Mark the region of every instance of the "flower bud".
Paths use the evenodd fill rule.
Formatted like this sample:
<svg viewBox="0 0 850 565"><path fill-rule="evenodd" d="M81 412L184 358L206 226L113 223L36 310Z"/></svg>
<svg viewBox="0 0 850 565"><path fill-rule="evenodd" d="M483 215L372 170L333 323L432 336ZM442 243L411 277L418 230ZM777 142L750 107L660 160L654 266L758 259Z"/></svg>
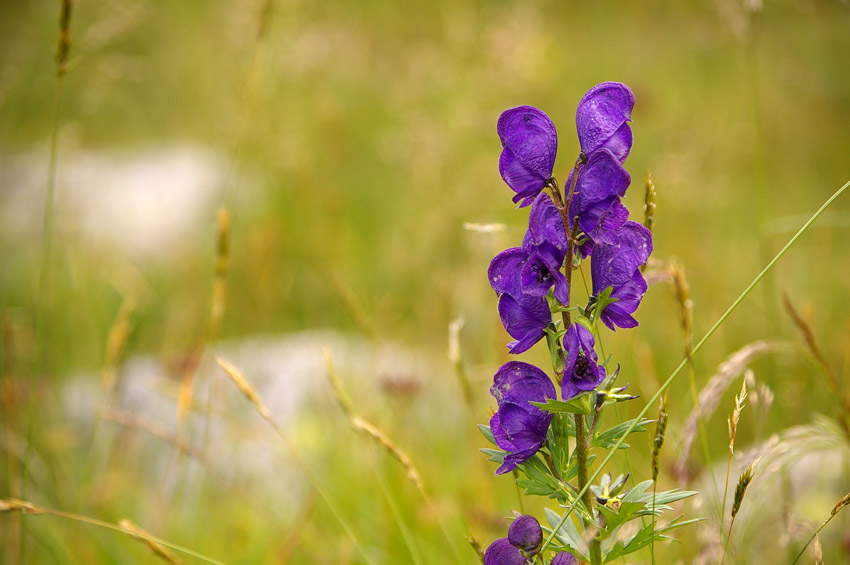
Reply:
<svg viewBox="0 0 850 565"><path fill-rule="evenodd" d="M540 547L542 542L542 530L540 524L533 516L527 515L521 515L514 520L509 529L508 536L509 542L515 547L519 549L529 556L536 554Z"/></svg>

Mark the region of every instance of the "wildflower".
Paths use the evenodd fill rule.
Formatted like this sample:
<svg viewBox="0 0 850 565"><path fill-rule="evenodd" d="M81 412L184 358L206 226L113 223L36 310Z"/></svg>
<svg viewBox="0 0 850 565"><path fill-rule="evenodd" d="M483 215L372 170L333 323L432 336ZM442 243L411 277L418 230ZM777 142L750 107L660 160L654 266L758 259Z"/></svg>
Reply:
<svg viewBox="0 0 850 565"><path fill-rule="evenodd" d="M507 538L501 538L494 541L487 549L484 556L484 565L526 565L529 561L520 554L519 550L511 544Z"/></svg>
<svg viewBox="0 0 850 565"><path fill-rule="evenodd" d="M580 247L582 256L588 256L592 245L601 243L616 244L615 232L628 220L628 211L619 199L624 196L630 182L630 175L609 149L602 148L590 155L577 180L575 192L570 204L569 215L572 221L577 217L579 229L591 240Z"/></svg>
<svg viewBox="0 0 850 565"><path fill-rule="evenodd" d="M517 193L513 198L513 202L520 202L520 208L529 205L551 180L557 149L557 135L554 124L546 114L537 108L530 106L520 106L504 111L497 122L497 131L503 147L499 162L499 170L502 177L511 189Z"/></svg>
<svg viewBox="0 0 850 565"><path fill-rule="evenodd" d="M537 519L529 515L522 515L517 517L509 527L508 540L515 547L519 549L525 556L530 557L537 553L543 540L542 531L541 527Z"/></svg>
<svg viewBox="0 0 850 565"><path fill-rule="evenodd" d="M498 309L504 328L516 340L508 344L510 353L518 354L526 351L544 336L544 328L551 323L551 314L545 297L523 292L521 277L529 255L521 248L511 248L502 252L493 259L488 271L488 278L493 289L500 296Z"/></svg>
<svg viewBox="0 0 850 565"><path fill-rule="evenodd" d="M498 409L490 421L491 432L498 447L508 452L502 464L496 471L497 476L512 470L519 464L533 456L545 442L552 415L542 411L529 403L532 401L541 402L548 398L556 398L557 393L551 381L543 371L527 362L511 361L501 367L494 376L494 383L489 391L497 399Z"/></svg>
<svg viewBox="0 0 850 565"><path fill-rule="evenodd" d="M563 341L567 356L561 392L563 400L567 400L583 392L595 389L605 379L605 369L598 365L595 347L595 340L591 332L583 324L573 323L567 330Z"/></svg>
<svg viewBox="0 0 850 565"><path fill-rule="evenodd" d="M650 231L639 223L628 221L616 233L616 243L595 246L591 261L592 292L594 297L598 297L601 292L610 287L612 288L611 297L618 300L606 306L599 315L604 324L612 330L616 327L629 328L637 326L638 322L631 316L636 310L647 289L647 285L640 272L640 266L645 264L652 250L652 240Z"/></svg>
<svg viewBox="0 0 850 565"><path fill-rule="evenodd" d="M608 148L621 164L629 154L632 144L632 133L628 123L631 119L631 112L634 106L634 95L626 85L618 82L603 82L591 88L582 98L578 106L576 116L576 127L582 151L589 157L592 153L601 148Z"/></svg>
<svg viewBox="0 0 850 565"><path fill-rule="evenodd" d="M566 255L568 244L561 217L548 195L542 193L534 200L529 219L529 227L524 238L522 248L528 256L521 273L522 292L535 296L544 296L553 285L555 297L561 304L569 304L569 286L561 270Z"/></svg>

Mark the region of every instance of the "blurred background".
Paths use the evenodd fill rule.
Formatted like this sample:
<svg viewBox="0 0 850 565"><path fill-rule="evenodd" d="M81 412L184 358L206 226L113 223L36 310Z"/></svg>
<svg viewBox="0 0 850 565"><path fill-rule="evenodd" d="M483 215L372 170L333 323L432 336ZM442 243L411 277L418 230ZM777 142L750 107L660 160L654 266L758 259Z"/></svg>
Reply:
<svg viewBox="0 0 850 565"><path fill-rule="evenodd" d="M517 211L497 169L500 146L494 123L504 109L524 103L550 114L560 134L556 177L564 180L578 152L573 113L582 94L599 81L621 80L635 91L634 148L626 164L634 182L625 201L636 221L643 221L644 180L650 170L658 193L652 285L638 315L640 328L605 335L605 347L641 399L606 415L607 425L634 416L685 355L682 306L692 306L695 342L817 207L850 177L850 5L839 0L709 0L702 2L366 2L108 0L73 4L67 74L55 79L59 2L2 2L0 24L0 304L3 380L0 494L117 523L126 517L155 535L228 563L362 563L474 563L478 557L463 537L472 534L484 546L505 534L511 510L521 510L516 486L477 450L488 445L474 425L490 420L492 374L509 356L485 269L496 252L522 241L528 210ZM717 563L722 549L720 510L728 451L727 419L748 366L751 394L740 421L731 481L759 454L764 458L735 526L727 559L736 563L788 563L850 485L850 452L839 390L850 368L850 213L846 196L831 207L696 356L693 371L674 382L659 487L701 491L671 514L707 518L656 549L658 563ZM0 558L9 563L142 563L157 560L148 547L129 537L57 517L0 515ZM336 373L356 415L373 425L411 460L407 470L371 438L353 429L327 376ZM255 386L288 442L287 446L219 367L212 356L228 359ZM826 563L850 562L849 514L837 517L819 536ZM634 435L628 457L615 457L609 471L649 479L650 432ZM717 374L706 394L717 404L677 472L696 395ZM546 346L539 344L521 359L547 366ZM52 177L56 195L44 245L45 208ZM541 514L547 500L525 497L523 509ZM341 525L315 485L333 502L353 536ZM797 323L782 302L783 292L797 310ZM55 175L51 173L51 139L55 134ZM644 552L625 561L648 563Z"/></svg>

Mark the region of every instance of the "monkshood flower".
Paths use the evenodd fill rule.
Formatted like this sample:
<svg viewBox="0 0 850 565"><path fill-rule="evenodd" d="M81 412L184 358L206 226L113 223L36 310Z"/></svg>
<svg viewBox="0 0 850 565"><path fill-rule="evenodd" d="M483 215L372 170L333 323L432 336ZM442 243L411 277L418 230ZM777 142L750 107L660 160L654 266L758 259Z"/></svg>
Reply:
<svg viewBox="0 0 850 565"><path fill-rule="evenodd" d="M569 288L566 278L561 270L566 255L568 243L560 214L547 194L541 194L534 200L529 218L529 227L523 240L522 249L528 256L521 273L522 292L535 296L544 296L553 285L555 298L562 304L569 304Z"/></svg>
<svg viewBox="0 0 850 565"><path fill-rule="evenodd" d="M501 538L494 541L487 549L484 556L484 565L525 565L530 561L522 556L517 548L512 545L507 538Z"/></svg>
<svg viewBox="0 0 850 565"><path fill-rule="evenodd" d="M583 325L576 322L571 325L564 336L563 344L567 354L564 374L561 387L562 398L567 401L582 392L593 390L604 380L606 375L604 367L600 366L595 348L595 340L592 333Z"/></svg>
<svg viewBox="0 0 850 565"><path fill-rule="evenodd" d="M509 527L508 540L515 547L521 550L524 555L528 557L535 555L538 551L543 541L542 530L540 525L536 518L530 515L521 515L516 518Z"/></svg>
<svg viewBox="0 0 850 565"><path fill-rule="evenodd" d="M550 563L550 565L577 565L577 559L572 554L565 552L561 552L554 557Z"/></svg>
<svg viewBox="0 0 850 565"><path fill-rule="evenodd" d="M545 442L552 415L533 406L530 402L543 402L548 398L556 398L557 393L549 377L540 369L527 363L516 361L510 361L501 367L494 376L494 383L489 391L497 399L498 409L490 421L490 428L497 446L508 453L495 474L500 475L511 471L519 464L533 456Z"/></svg>
<svg viewBox="0 0 850 565"><path fill-rule="evenodd" d="M638 323L631 314L635 312L647 289L647 284L640 272L640 266L645 264L652 250L652 241L651 232L641 224L628 221L616 232L617 239L615 244L603 244L595 247L591 260L592 293L595 298L608 287L612 287L611 297L618 300L606 307L599 316L603 323L613 331L615 327L626 328L636 327Z"/></svg>
<svg viewBox="0 0 850 565"><path fill-rule="evenodd" d="M526 351L544 336L544 330L551 322L551 313L545 297L523 292L522 281L523 270L528 260L528 254L521 248L511 248L502 252L493 259L488 270L488 276L491 286L499 297L498 309L501 320L506 330L515 340L507 345L511 354L518 354Z"/></svg>
<svg viewBox="0 0 850 565"><path fill-rule="evenodd" d="M569 214L571 225L577 217L579 229L590 239L579 248L583 258L590 253L593 245L602 243L617 244L615 232L627 221L629 212L620 200L625 194L631 180L628 172L609 149L603 147L590 155L577 180L575 192L570 203Z"/></svg>
<svg viewBox="0 0 850 565"><path fill-rule="evenodd" d="M504 111L497 122L497 131L503 147L499 162L499 170L502 177L508 185L516 194L513 198L513 202L520 202L520 207L528 206L544 188L551 178L557 151L557 135L554 124L546 114L537 108L530 106L520 106Z"/></svg>
<svg viewBox="0 0 850 565"><path fill-rule="evenodd" d="M579 103L576 115L576 127L582 151L589 157L592 153L603 147L609 149L621 164L627 158L632 145L632 132L627 123L631 120L631 113L635 102L633 92L625 85L618 82L603 82L591 88L583 97Z"/></svg>

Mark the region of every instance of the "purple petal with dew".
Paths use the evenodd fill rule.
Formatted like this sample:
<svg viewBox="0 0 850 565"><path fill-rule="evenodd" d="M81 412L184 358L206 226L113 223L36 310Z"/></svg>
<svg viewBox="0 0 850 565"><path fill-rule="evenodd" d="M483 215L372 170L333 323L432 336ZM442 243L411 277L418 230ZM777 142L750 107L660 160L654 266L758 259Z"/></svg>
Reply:
<svg viewBox="0 0 850 565"><path fill-rule="evenodd" d="M604 82L593 87L585 94L579 103L576 115L576 123L578 135L582 151L589 155L597 149L605 145L617 132L622 125L631 120L631 112L634 106L634 96L631 90L624 84L617 82Z"/></svg>
<svg viewBox="0 0 850 565"><path fill-rule="evenodd" d="M529 404L528 401L541 401L546 398L556 398L556 391L552 382L545 372L533 365L519 361L509 361L500 367L494 376L494 381L490 391L500 405L506 402L512 403L528 409L534 413L543 414L539 409Z"/></svg>
<svg viewBox="0 0 850 565"><path fill-rule="evenodd" d="M502 113L497 123L497 132L504 148L509 149L524 166L538 175L545 181L551 176L557 152L557 133L553 122L544 112L534 106L520 106L506 110Z"/></svg>
<svg viewBox="0 0 850 565"><path fill-rule="evenodd" d="M624 162L628 156L633 143L633 135L630 127L626 122L603 144L602 148L610 150L620 163Z"/></svg>
<svg viewBox="0 0 850 565"><path fill-rule="evenodd" d="M526 565L527 561L524 557L520 555L519 550L510 544L508 538L501 538L494 541L487 549L484 556L484 565Z"/></svg>
<svg viewBox="0 0 850 565"><path fill-rule="evenodd" d="M527 258L526 252L522 248L514 247L501 252L492 260L488 269L488 277L491 286L498 296L504 293L518 295L521 289L519 275Z"/></svg>
<svg viewBox="0 0 850 565"><path fill-rule="evenodd" d="M617 245L597 245L594 249L591 261L591 273L593 294L597 294L609 286L617 287L628 282L639 267L646 262L652 250L651 232L639 223L628 221L617 232Z"/></svg>

